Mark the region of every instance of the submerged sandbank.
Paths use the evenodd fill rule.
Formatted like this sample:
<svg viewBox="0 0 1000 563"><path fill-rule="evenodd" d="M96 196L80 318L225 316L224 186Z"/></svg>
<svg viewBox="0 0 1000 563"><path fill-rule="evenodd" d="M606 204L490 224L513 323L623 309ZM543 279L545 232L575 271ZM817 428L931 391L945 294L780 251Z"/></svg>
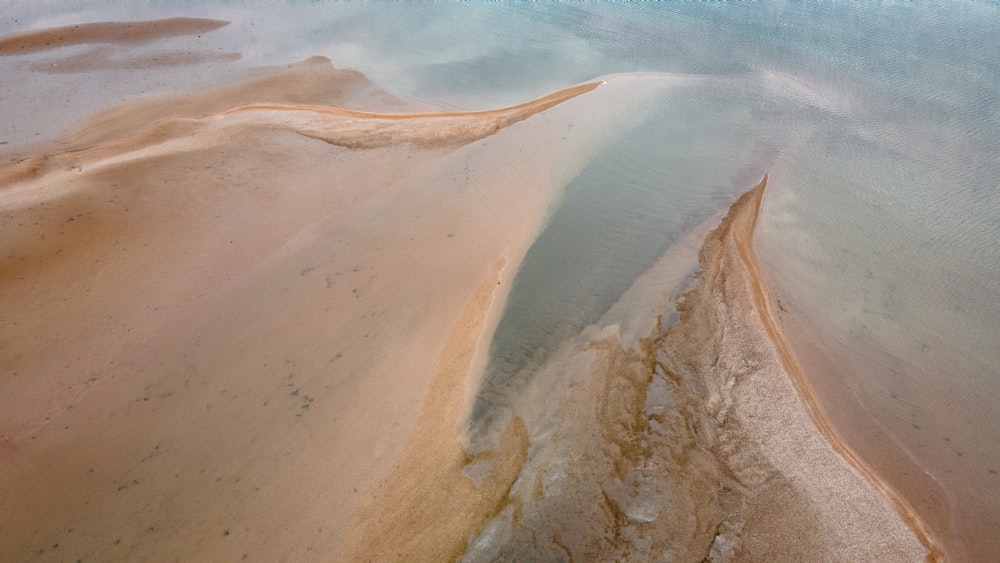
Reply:
<svg viewBox="0 0 1000 563"><path fill-rule="evenodd" d="M943 484L921 466L859 401L843 380L845 371L839 359L831 357L822 345L806 315L791 303L782 300L776 318L786 333L787 344L801 365L808 367L808 373L800 371L795 382L809 389L811 406L825 422L824 432L830 432L831 441L843 455L859 466L859 470L880 487L888 499L896 505L899 512L932 548L934 560L946 561L981 560L994 553L991 531L994 523L981 512L976 519L975 507L963 506L963 512L953 511L954 502ZM860 350L854 360L874 361L880 367L893 365L890 359L866 357ZM773 287L772 294L781 294Z"/></svg>
<svg viewBox="0 0 1000 563"><path fill-rule="evenodd" d="M781 364L790 379L812 422L834 450L848 462L891 505L928 551L928 560L939 560L944 557L944 553L932 530L923 519L927 516L919 513L911 504L866 462L836 430L807 380L800 362L782 329L783 321L776 312L768 295L767 283L762 273L753 248L752 237L754 226L759 216L763 193L756 195L752 220L745 212L742 220L745 225L733 232L733 240L750 281L751 300L770 339L781 360ZM758 189L763 192L767 178ZM807 364L812 370L818 367Z"/></svg>

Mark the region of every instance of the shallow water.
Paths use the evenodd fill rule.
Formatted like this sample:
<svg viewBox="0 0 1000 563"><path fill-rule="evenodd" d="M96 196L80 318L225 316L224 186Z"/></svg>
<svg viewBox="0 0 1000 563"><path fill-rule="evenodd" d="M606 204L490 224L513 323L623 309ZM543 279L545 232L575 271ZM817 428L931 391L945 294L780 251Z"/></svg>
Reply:
<svg viewBox="0 0 1000 563"><path fill-rule="evenodd" d="M494 340L475 416L515 409L515 397L561 342L600 319L628 287L685 233L721 211L765 172L771 178L756 240L773 291L804 327L799 343L827 362L814 386L832 405L849 395L900 454L880 468L877 449L849 425L851 415L830 414L861 453L905 490L906 473L925 473L944 493L924 511L948 511L940 532L955 554L978 558L995 551L1000 501L1000 256L1000 60L1000 10L995 3L840 5L686 3L679 5L363 5L325 4L263 9L234 2L127 8L114 3L83 3L22 3L2 9L0 33L87 21L191 15L232 20L232 25L196 39L200 50L241 53L241 59L128 72L100 69L83 75L31 73L26 61L0 56L0 72L31 80L2 86L0 141L5 152L56 133L100 108L128 98L209 85L259 65L291 63L313 55L327 55L335 66L357 68L394 94L451 107L477 109L514 103L602 75L641 72L657 92L628 109L642 118L600 153L565 187L564 195L521 267ZM163 43L164 51L191 47L184 38ZM52 53L39 53L31 62L51 65Z"/></svg>

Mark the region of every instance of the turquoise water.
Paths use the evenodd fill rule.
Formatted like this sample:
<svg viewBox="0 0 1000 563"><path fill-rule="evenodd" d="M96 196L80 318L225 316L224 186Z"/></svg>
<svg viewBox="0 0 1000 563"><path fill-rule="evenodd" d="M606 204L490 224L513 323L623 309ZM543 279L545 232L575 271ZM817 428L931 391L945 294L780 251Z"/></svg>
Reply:
<svg viewBox="0 0 1000 563"><path fill-rule="evenodd" d="M619 5L309 4L263 7L245 3L159 3L140 8L108 3L23 2L0 7L0 32L96 20L193 15L232 20L232 25L197 39L199 47L242 53L240 61L138 71L119 81L69 80L73 75L36 75L34 89L0 85L3 150L58 133L66 124L122 99L211 84L253 66L291 63L313 55L327 55L336 66L357 68L394 94L455 108L480 109L516 103L576 83L615 73L648 73L664 83L663 96L643 102L644 119L592 160L568 186L521 268L491 348L491 359L475 411L476 421L512 408L518 393L559 342L599 319L641 273L692 228L721 211L766 172L771 178L756 242L773 290L806 321L820 350L836 360L839 382L911 463L943 488L953 534L983 541L968 553L979 556L999 549L1000 521L1000 256L1000 7L989 2L896 4L704 3ZM0 57L3 72L21 63Z"/></svg>

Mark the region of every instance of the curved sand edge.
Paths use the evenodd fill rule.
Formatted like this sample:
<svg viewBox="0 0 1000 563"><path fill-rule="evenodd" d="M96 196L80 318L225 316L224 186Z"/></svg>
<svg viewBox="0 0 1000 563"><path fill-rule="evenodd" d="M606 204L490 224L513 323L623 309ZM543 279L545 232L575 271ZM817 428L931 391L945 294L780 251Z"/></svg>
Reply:
<svg viewBox="0 0 1000 563"><path fill-rule="evenodd" d="M931 530L917 515L914 509L854 451L835 429L811 390L802 367L780 327L766 288L765 280L760 270L753 247L752 238L759 215L767 182L766 175L760 185L743 196L734 207L752 207L752 212L741 213L735 217L732 237L742 264L748 275L753 305L779 356L784 368L812 422L834 450L857 470L861 475L895 510L929 552L927 557L928 561L943 561L947 560L939 542L935 539Z"/></svg>
<svg viewBox="0 0 1000 563"><path fill-rule="evenodd" d="M769 311L750 243L767 179L744 195L706 238L699 254L701 281L680 300L681 319L663 334L660 325L634 349L624 349L614 326L569 342L537 378L548 381L521 399L526 410L516 411L493 449L473 456L454 415L462 410L461 382L476 370L471 354L490 333L486 324L495 294L488 278L468 305L441 358L435 380L405 454L396 460L392 475L372 489L370 502L357 514L347 549L353 560L543 560L557 558L604 560L648 560L666 552L678 560L714 561L836 558L842 560L916 560L938 556L929 540L880 484L841 451L814 420L784 366L791 358L761 317ZM674 392L657 408L657 378Z"/></svg>
<svg viewBox="0 0 1000 563"><path fill-rule="evenodd" d="M502 129L600 86L604 82L596 81L570 87L522 104L494 110L453 112L381 113L322 106L275 104L249 104L228 110L208 119L224 119L249 113L254 122L264 126L286 126L300 134L352 149L375 148L402 142L417 144L466 144L493 134ZM365 123L362 128L354 127L353 123Z"/></svg>
<svg viewBox="0 0 1000 563"><path fill-rule="evenodd" d="M130 166L139 165L134 172L138 173L143 172L143 162L129 162L125 159L108 158L128 154L132 159L144 161L155 156L170 155L176 151L178 156L185 156L183 151L201 148L195 141L183 138L187 127L195 127L190 130L207 135L201 138L207 146L217 142L221 135L213 137L212 133L230 133L243 130L242 125L259 130L261 127L291 130L308 136L309 127L315 127L319 134L314 136L329 143L354 148L382 147L386 143L402 142L419 146L447 146L462 139L474 139L478 135L485 136L531 114L531 109L540 102L543 106L553 100L543 101L561 94L557 93L541 99L502 110L495 110L488 112L457 112L452 114L428 113L415 113L403 114L360 112L362 114L368 113L367 117L350 115L352 110L346 110L346 114L340 114L335 108L317 112L308 103L297 106L293 104L272 108L250 105L242 111L224 111L202 116L181 118L174 122L176 129L156 130L162 123L150 125L155 129L146 129L130 134L124 138L109 139L108 145L99 145L99 149L107 149L106 153L98 151L89 153L85 150L74 152L68 151L54 156L54 163L71 165L62 170L57 166L46 166L44 172L51 173L54 180L77 174L90 174L101 171L97 170L100 165L109 164L110 172L121 173L119 165ZM439 370L468 369L468 364L464 363L466 354L473 354L483 336L482 323L489 321L481 315L486 315L495 296L495 291L489 291L500 274L494 270L482 283L474 298L469 303L457 328L452 329L452 339L442 357ZM504 436L502 451L506 453L500 456L494 455L491 459L465 458L460 459L464 466L479 461L487 461L507 457L507 463L497 464L509 468L518 466L526 455L526 432L524 426L515 419ZM492 488L509 499L509 485L503 484L513 477L508 469L493 472L488 480L492 482ZM480 522L481 517L508 507L517 512L516 501L510 500L497 508L496 505L485 512L475 511L479 516L458 522ZM290 277L294 280L302 279L307 280L318 275L312 272L312 264L303 263ZM411 125L420 125L424 121L427 126L425 130L416 132L401 131L393 128L394 124L405 121ZM142 134L150 133L146 140L150 141L145 152L133 151L135 145L129 146L132 141L143 140ZM312 413L323 412L325 396L320 395L317 404L307 403ZM432 130L446 123L454 124L454 129L443 136L439 136L440 131ZM161 138L155 136L157 132L164 133L163 139L180 138L174 145L160 145ZM55 432L55 424L40 437L50 439ZM357 130L347 130L345 123L356 123L363 122ZM467 330L460 327L479 322L477 330ZM343 125L345 131L335 130L331 136L329 124L334 124L333 130ZM71 167L74 162L89 165L75 170ZM461 484L455 486L466 487L464 475L457 475ZM95 192L106 188L95 181ZM233 153L227 156L234 159L247 157ZM81 222L78 217L71 225L75 227L80 226ZM350 303L354 296L348 296L342 303ZM295 145L303 150L313 150L313 148ZM234 322L229 328L243 328ZM449 328L441 326L443 333L447 335ZM225 528L225 537L229 537L229 529ZM212 523L221 528L225 523ZM591 83L591 88L596 87L600 83ZM237 437L229 436L234 444ZM271 299L276 299L276 295L267 295ZM385 285L382 280L373 283ZM481 276L480 272L468 276ZM220 528L218 536L222 537L223 533ZM96 395L106 390L94 391ZM388 532L398 531L389 527ZM589 85L582 85L574 88L583 88ZM206 164L212 162L205 157ZM251 178L245 181L259 181ZM436 494L433 488L429 494ZM542 107L536 111L542 111L546 107ZM65 415L66 419L75 415ZM329 138L320 137L326 134ZM159 397L166 400L170 397ZM137 210L133 206L132 213ZM317 327L325 326L319 323ZM142 479L144 485L148 482ZM211 129L219 126L218 130ZM460 365L453 365L457 361Z"/></svg>
<svg viewBox="0 0 1000 563"><path fill-rule="evenodd" d="M224 135L230 128L269 130L287 130L334 145L352 149L370 149L402 144L424 147L457 146L474 142L598 87L603 81L595 81L567 88L531 101L505 108L473 112L432 112L382 113L308 104L244 104L219 112L201 116L198 112L180 117L173 116L142 124L137 116L131 116L130 122L136 125L136 130L121 129L120 124L111 128L112 136L108 137L89 128L59 146L34 153L9 157L11 164L0 170L0 186L7 186L0 195L0 204L9 205L18 199L11 187L54 170L65 170L76 173L107 165L119 164L126 160L142 159L191 150L202 144L219 142L213 135ZM187 103L197 109L198 103Z"/></svg>
<svg viewBox="0 0 1000 563"><path fill-rule="evenodd" d="M4 238L0 299L5 313L1 409L0 454L7 464L0 485L7 495L0 509L0 558L17 559L28 553L100 559L206 558L235 561L248 552L265 559L307 560L342 552L342 535L368 484L386 474L405 447L442 350L473 293L489 300L499 281L505 290L516 268L490 268L501 257L516 265L530 243L558 189L584 164L584 154L603 143L607 116L578 115L579 108L552 107L597 85L498 111L431 116L446 142L438 142L428 124L426 141L353 151L257 121L266 111L246 111L211 119L235 105L263 100L310 106L358 106L400 114L415 104L389 101L356 71L335 71L326 60L314 60L298 71L322 76L291 93L269 78L210 92L107 110L73 135L3 167L0 195L10 236ZM448 128L466 140L468 123L488 123L475 134L486 134L549 108L545 115L476 145L457 146ZM333 116L361 131L380 120ZM572 120L582 124L568 140L560 126ZM314 111L277 112L284 116L316 118ZM524 433L511 428L512 452ZM171 129L154 120L176 115Z"/></svg>
<svg viewBox="0 0 1000 563"><path fill-rule="evenodd" d="M455 560L466 551L468 539L478 533L486 522L510 504L509 491L527 456L529 441L523 420L515 418L500 437L498 450L474 455L470 453L460 420L466 398L465 384L480 352L480 346L490 331L490 319L498 314L497 298L506 260L500 260L468 301L441 354L428 394L405 451L394 463L392 473L370 492L371 500L358 510L346 543L346 561L384 561L388 560L437 561ZM487 463L491 469L477 484L463 472L470 464Z"/></svg>

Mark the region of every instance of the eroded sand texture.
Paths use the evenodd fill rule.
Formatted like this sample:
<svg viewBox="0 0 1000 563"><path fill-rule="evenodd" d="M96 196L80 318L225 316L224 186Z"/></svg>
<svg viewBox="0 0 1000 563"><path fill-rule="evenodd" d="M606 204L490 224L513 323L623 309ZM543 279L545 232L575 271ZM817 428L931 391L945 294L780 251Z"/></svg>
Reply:
<svg viewBox="0 0 1000 563"><path fill-rule="evenodd" d="M369 519L366 558L389 560L404 552L419 560L435 560L453 554L422 543L427 530L473 531L472 519L457 527L452 511L456 491L444 492L435 485L465 479L483 484L477 491L494 502L476 515L496 514L468 545L463 560L648 560L653 561L820 560L921 561L928 552L882 496L824 441L798 398L755 302L750 239L765 183L743 196L703 245L698 286L682 296L679 321L664 332L659 324L634 347L624 348L616 326L596 327L565 347L547 368L547 381L525 395L521 412L510 419L490 455L453 455L451 465L436 465L420 485L424 447L412 452L380 492L382 504ZM418 502L409 494L423 486L443 496L421 495ZM514 477L509 465L524 462ZM457 534L453 542L463 543L465 534ZM452 439L441 435L420 441ZM450 469L462 461L461 473Z"/></svg>

